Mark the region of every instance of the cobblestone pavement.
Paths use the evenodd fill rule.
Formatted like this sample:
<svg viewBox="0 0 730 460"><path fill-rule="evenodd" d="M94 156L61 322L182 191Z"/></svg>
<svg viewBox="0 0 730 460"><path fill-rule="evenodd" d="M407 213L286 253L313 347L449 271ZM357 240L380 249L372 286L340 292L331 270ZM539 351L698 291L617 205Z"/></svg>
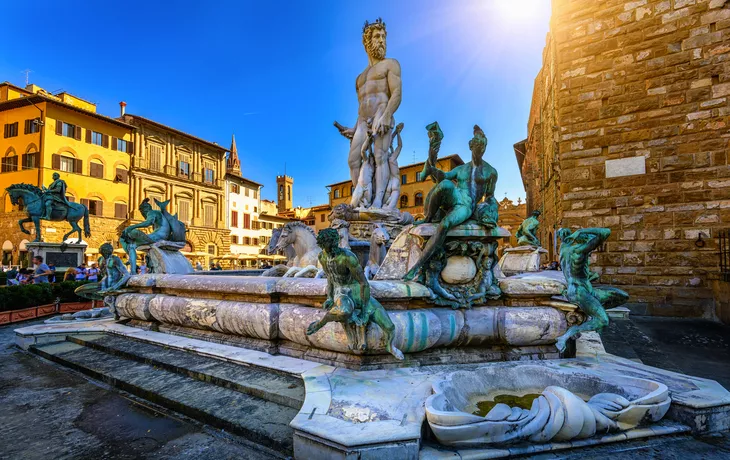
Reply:
<svg viewBox="0 0 730 460"><path fill-rule="evenodd" d="M234 438L127 397L123 394L92 382L83 377L15 348L13 330L19 325L0 326L0 405L2 416L0 427L0 460L93 459L238 459L265 460L274 458L255 449ZM24 326L35 322L25 322Z"/></svg>
<svg viewBox="0 0 730 460"><path fill-rule="evenodd" d="M0 459L24 460L45 459L241 459L261 460L274 458L237 439L138 401L15 348L13 331L18 325L0 327L0 407L2 411ZM730 388L730 327L709 321L648 317L633 317L627 321L614 321L601 335L608 352L629 358L640 359L646 364L716 380ZM538 459L603 459L609 457L614 460L644 459L663 460L730 459L730 435L723 433L701 438L682 436L661 438L534 456Z"/></svg>
<svg viewBox="0 0 730 460"><path fill-rule="evenodd" d="M631 316L629 320L615 320L600 334L607 352L631 359L640 359L644 364L682 373L715 380L730 390L730 326L708 320L692 319Z"/></svg>

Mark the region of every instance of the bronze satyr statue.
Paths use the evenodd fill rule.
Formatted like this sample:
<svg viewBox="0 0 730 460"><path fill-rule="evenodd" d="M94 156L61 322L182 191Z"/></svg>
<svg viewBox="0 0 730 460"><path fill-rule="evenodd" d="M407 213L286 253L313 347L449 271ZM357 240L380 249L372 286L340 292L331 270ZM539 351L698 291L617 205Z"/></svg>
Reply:
<svg viewBox="0 0 730 460"><path fill-rule="evenodd" d="M35 242L41 242L40 220L59 221L67 221L73 229L62 237L64 241L74 233L78 233L77 245L82 242L82 231L77 222L83 218L83 232L86 237L91 236L88 207L79 203L69 202L66 197L66 185L57 172L53 174L54 181L47 187L39 188L30 184L16 184L6 187L13 205L23 204L27 213L27 217L18 221L22 233L31 234L23 225L31 221L35 227Z"/></svg>
<svg viewBox="0 0 730 460"><path fill-rule="evenodd" d="M585 331L598 331L609 324L609 319L605 309L621 305L628 300L628 294L622 290L608 286L594 288L590 281L589 258L591 252L601 245L612 234L609 228L587 228L578 230L572 233L569 229L561 228L558 232L558 236L561 240L560 253L560 264L567 283L567 288L564 294L569 301L578 305L581 311L591 318L587 322L570 327L557 341L556 346L560 352L565 350L567 341L578 333Z"/></svg>
<svg viewBox="0 0 730 460"><path fill-rule="evenodd" d="M342 324L348 339L350 350L368 351L366 336L368 324L372 322L380 326L385 336L385 344L387 351L400 361L404 359L403 353L394 345L395 335L395 327L383 306L370 294L370 286L358 259L350 250L339 247L339 235L335 229L329 228L320 231L317 236L317 243L322 250L319 256L319 261L327 277L327 297L322 307L327 312L321 320L313 322L307 328L307 335L312 335L328 323L334 321Z"/></svg>
<svg viewBox="0 0 730 460"><path fill-rule="evenodd" d="M99 249L101 256L100 261L100 266L104 267L104 275L101 281L97 283L88 283L78 287L75 291L76 294L82 297L94 300L101 300L109 293L120 290L126 284L130 277L129 273L121 259L112 253L114 249L112 245L108 243L104 243Z"/></svg>
<svg viewBox="0 0 730 460"><path fill-rule="evenodd" d="M516 237L518 238L518 245L529 245L531 246L540 247L540 242L536 234L540 224L538 217L541 215L540 211L536 210L522 222L516 233Z"/></svg>
<svg viewBox="0 0 730 460"><path fill-rule="evenodd" d="M438 224L435 234L429 239L423 250L421 257L406 275L404 280L413 280L429 260L444 243L448 230L467 221L473 214L479 223L488 228L496 227L498 207L494 195L498 175L496 170L482 159L487 145L487 137L478 125L474 126L474 136L469 142L469 147L472 153L472 161L447 172L441 171L436 167L437 157L443 135L438 123L435 122L427 126L429 141L429 157L422 172L422 176L431 175L437 184L427 195L424 208L425 218L415 224L434 222ZM477 206L483 196L486 202Z"/></svg>
<svg viewBox="0 0 730 460"><path fill-rule="evenodd" d="M134 272L136 269L136 250L138 246L159 243L164 241L174 243L184 243L186 230L185 225L175 216L173 216L166 210L169 200L162 202L154 199L160 210L153 210L152 206L149 202L149 198L145 198L138 208L146 220L138 224L131 225L123 230L120 239L120 243L128 255L130 266ZM148 234L137 229L151 227L153 232Z"/></svg>

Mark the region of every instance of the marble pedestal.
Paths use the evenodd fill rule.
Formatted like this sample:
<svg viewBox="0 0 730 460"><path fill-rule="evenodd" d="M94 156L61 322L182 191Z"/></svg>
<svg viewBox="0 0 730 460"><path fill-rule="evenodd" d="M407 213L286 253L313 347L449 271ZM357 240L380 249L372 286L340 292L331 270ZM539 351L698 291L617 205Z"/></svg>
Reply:
<svg viewBox="0 0 730 460"><path fill-rule="evenodd" d="M549 252L543 248L532 246L518 246L520 247L509 248L505 249L503 254L499 262L499 265L504 275L509 276L526 272L536 272L540 270L541 261L542 255Z"/></svg>
<svg viewBox="0 0 730 460"><path fill-rule="evenodd" d="M147 265L151 272L169 274L178 274L182 275L195 273L190 262L180 251L185 243L177 243L163 241L150 245L142 245L137 248L147 252Z"/></svg>
<svg viewBox="0 0 730 460"><path fill-rule="evenodd" d="M54 263L56 270L59 274L71 267L78 267L81 263L85 262L85 251L87 246L82 244L68 244L37 242L30 242L25 245L32 257L39 256L43 257L43 262L47 264Z"/></svg>

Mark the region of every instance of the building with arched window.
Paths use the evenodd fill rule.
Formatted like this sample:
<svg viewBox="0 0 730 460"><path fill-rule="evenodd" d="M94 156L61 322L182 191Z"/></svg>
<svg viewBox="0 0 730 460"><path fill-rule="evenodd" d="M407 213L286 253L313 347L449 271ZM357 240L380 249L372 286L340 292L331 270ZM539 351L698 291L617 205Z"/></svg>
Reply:
<svg viewBox="0 0 730 460"><path fill-rule="evenodd" d="M230 254L231 237L228 222L229 215L226 203L226 159L227 149L216 143L205 140L141 116L124 113L124 106L120 118L135 128L134 138L135 154L130 173L130 222L136 223L144 219L137 207L144 198L155 198L161 201L169 200L168 210L186 223L189 241L197 250L192 258L208 264L216 258ZM210 250L211 246L216 247L214 255Z"/></svg>
<svg viewBox="0 0 730 460"><path fill-rule="evenodd" d="M434 185L434 181L429 177L422 177L420 173L423 169L424 161L400 167L401 197L399 201L399 209L406 211L415 216L422 216L425 197ZM329 192L329 206L333 207L341 203L350 203L353 187L351 181L347 180L326 186ZM437 164L438 168L444 171L449 171L465 163L457 153L438 159Z"/></svg>
<svg viewBox="0 0 730 460"><path fill-rule="evenodd" d="M129 179L130 159L135 147L133 136L135 128L125 121L98 114L95 104L64 92L54 95L33 84L21 88L6 82L0 84L0 124L3 128L3 135L0 139L0 219L8 223L1 226L0 241L7 242L3 251L3 263L20 264L27 255L24 241L35 239L20 231L16 221L26 216L21 206L13 206L5 190L10 184L27 183L39 187L51 184L53 173L58 171L67 188L67 199L85 204L89 208L91 236L83 239L89 246L89 255L106 241L118 241L118 228L128 218L129 200ZM60 243L63 235L71 229L66 222L53 222L41 220L41 237L42 241Z"/></svg>

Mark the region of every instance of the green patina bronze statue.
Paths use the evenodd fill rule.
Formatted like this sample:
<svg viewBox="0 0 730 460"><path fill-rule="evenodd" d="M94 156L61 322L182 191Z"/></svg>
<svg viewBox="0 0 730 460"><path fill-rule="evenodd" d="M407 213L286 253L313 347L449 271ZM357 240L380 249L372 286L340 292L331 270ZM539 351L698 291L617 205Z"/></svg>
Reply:
<svg viewBox="0 0 730 460"><path fill-rule="evenodd" d="M605 309L618 306L628 301L628 294L622 290L608 286L594 288L591 284L591 273L589 269L589 259L590 253L602 244L612 234L609 228L587 228L578 230L572 233L569 229L562 228L557 231L561 241L560 252L560 262L562 270L567 282L567 288L564 294L569 301L578 305L581 311L591 318L587 321L579 325L571 326L557 341L556 346L560 352L565 350L567 341L577 334L583 331L598 331L609 324L609 319Z"/></svg>
<svg viewBox="0 0 730 460"><path fill-rule="evenodd" d="M444 243L449 230L471 218L487 228L493 228L497 226L498 205L494 197L494 193L498 176L497 171L488 163L482 160L487 144L487 137L478 125L474 125L474 136L469 142L469 148L472 153L472 161L447 172L441 171L436 167L438 153L443 135L438 123L434 122L427 126L429 141L429 157L424 166L422 176L430 175L437 184L427 195L424 208L424 219L415 223L438 223L435 234L428 240L418 261L405 276L404 280L413 280ZM479 203L482 198L486 199L483 203Z"/></svg>
<svg viewBox="0 0 730 460"><path fill-rule="evenodd" d="M74 292L79 296L93 300L101 300L109 293L120 290L126 284L130 277L130 275L123 262L119 257L113 254L114 247L108 243L104 243L99 249L101 256L99 260L99 264L104 275L100 282L94 283L89 283L78 287Z"/></svg>
<svg viewBox="0 0 730 460"><path fill-rule="evenodd" d="M67 221L73 229L62 237L64 241L72 234L78 233L77 245L82 242L82 231L77 222L83 218L83 235L87 237L91 236L88 207L79 203L69 202L66 197L66 183L60 177L59 173L55 172L52 176L54 180L48 187L39 188L30 184L15 184L6 188L10 197L12 205L24 205L28 217L18 221L22 233L31 234L23 225L31 221L35 227L35 242L41 242L40 220L59 221Z"/></svg>
<svg viewBox="0 0 730 460"><path fill-rule="evenodd" d="M184 247L186 229L184 224L177 217L170 214L167 210L169 200L162 202L154 199L160 210L153 210L148 198L145 198L139 206L139 210L145 218L143 222L129 226L122 231L120 242L129 257L130 266L135 271L136 263L136 250L138 246L157 244L161 246L169 246L178 249ZM152 233L146 233L137 229L152 227Z"/></svg>
<svg viewBox="0 0 730 460"><path fill-rule="evenodd" d="M342 324L348 339L348 345L351 350L367 351L368 347L366 338L367 328L370 322L377 324L382 330L385 336L385 348L398 360L404 360L403 353L394 345L395 335L395 327L383 306L370 294L370 286L356 255L349 250L339 247L339 235L336 229L328 228L320 231L317 236L317 243L322 250L319 256L319 261L327 278L327 298L323 304L326 314L321 320L313 322L307 328L307 335L313 335L328 323L334 321Z"/></svg>
<svg viewBox="0 0 730 460"><path fill-rule="evenodd" d="M519 246L526 245L540 247L540 242L536 234L540 224L538 217L542 214L536 209L531 215L522 222L516 233L517 241Z"/></svg>

